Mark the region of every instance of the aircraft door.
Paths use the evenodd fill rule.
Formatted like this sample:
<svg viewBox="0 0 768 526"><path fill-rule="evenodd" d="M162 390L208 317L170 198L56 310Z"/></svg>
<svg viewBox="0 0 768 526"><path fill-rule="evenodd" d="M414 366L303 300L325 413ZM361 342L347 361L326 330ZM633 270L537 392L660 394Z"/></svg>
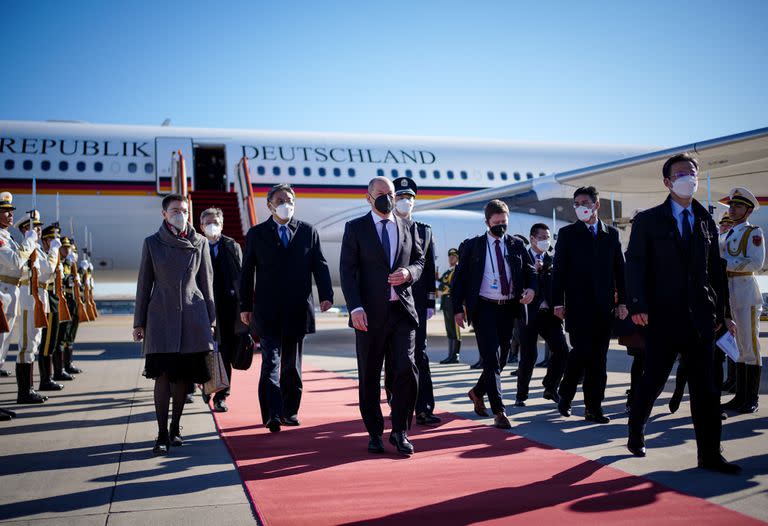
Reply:
<svg viewBox="0 0 768 526"><path fill-rule="evenodd" d="M158 194L167 194L173 191L171 182L173 173L174 154L180 150L184 158L186 171L188 180L194 181L193 143L191 138L158 137L155 144L157 189ZM193 185L190 190L194 189Z"/></svg>

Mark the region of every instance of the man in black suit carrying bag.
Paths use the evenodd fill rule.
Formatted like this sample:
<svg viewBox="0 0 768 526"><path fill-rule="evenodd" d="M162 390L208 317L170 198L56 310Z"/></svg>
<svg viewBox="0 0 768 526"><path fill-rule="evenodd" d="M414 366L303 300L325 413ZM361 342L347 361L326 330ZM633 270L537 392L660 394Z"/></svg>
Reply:
<svg viewBox="0 0 768 526"><path fill-rule="evenodd" d="M716 371L721 365L715 358L716 331L726 329L735 334L735 325L730 318L727 290L719 249L718 229L709 212L693 197L698 186L698 162L688 154L678 154L668 159L662 168L663 182L670 192L666 202L635 215L627 253L627 279L632 319L635 324L646 327L646 361L637 396L633 393L629 422L628 450L636 456L645 456L644 429L655 401L665 385L678 352L687 367L692 417L697 444L699 468L735 475L742 470L738 465L727 462L720 453L721 421Z"/></svg>
<svg viewBox="0 0 768 526"><path fill-rule="evenodd" d="M574 193L574 205L577 221L560 229L555 250L552 289L555 316L564 319L572 348L568 356L566 368L559 390L560 401L558 407L560 413L567 418L571 413L571 404L582 374L585 406L585 420L605 425L611 420L603 414L602 407L607 379L606 362L614 314L625 320L627 314L625 298L624 261L618 230L603 223L597 216L600 205L598 193L594 187L580 187ZM615 300L618 294L618 306Z"/></svg>
<svg viewBox="0 0 768 526"><path fill-rule="evenodd" d="M480 416L488 416L483 397L487 394L494 417L494 426L501 429L510 429L511 425L506 415L502 397L501 372L507 361L514 320L522 315L522 306L530 303L534 298L537 285L536 275L531 258L521 241L507 233L509 210L507 204L499 200L492 200L485 205L485 215L488 232L466 240L460 246L460 254L452 285L452 302L456 323L463 328L466 320L474 326L483 370L477 384L467 393L474 405L475 412Z"/></svg>
<svg viewBox="0 0 768 526"><path fill-rule="evenodd" d="M320 301L320 310L324 312L332 306L333 294L329 269L321 248L318 234L314 227L293 217L295 204L295 192L289 184L279 184L270 189L267 196L268 207L272 215L269 219L251 228L247 234L240 293L241 319L260 340L262 358L259 397L263 422L271 432L279 432L282 425L299 426L298 414L302 391L301 365L304 335L315 332L314 302L312 291L312 278L314 277Z"/></svg>
<svg viewBox="0 0 768 526"><path fill-rule="evenodd" d="M368 451L375 453L384 452L383 441L384 421L380 405L382 367L385 357L391 365L391 414L392 430L389 440L401 454L412 455L414 450L407 436L413 416L418 388L418 372L414 361L415 331L419 322L410 286L420 278L424 267L424 256L415 223L398 217L393 213L395 196L393 182L383 177L376 177L369 182L367 200L372 208L371 212L346 224L340 254L340 275L342 288L350 315L350 326L355 329L359 384L359 402L361 414L369 436Z"/></svg>

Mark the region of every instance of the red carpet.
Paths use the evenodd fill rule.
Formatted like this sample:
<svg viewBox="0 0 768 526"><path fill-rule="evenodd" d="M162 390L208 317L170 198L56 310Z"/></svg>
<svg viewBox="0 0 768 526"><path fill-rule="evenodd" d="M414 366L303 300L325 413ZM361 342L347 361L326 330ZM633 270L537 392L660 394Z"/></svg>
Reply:
<svg viewBox="0 0 768 526"><path fill-rule="evenodd" d="M235 461L257 513L266 525L327 524L417 524L461 525L470 523L543 525L608 524L763 524L753 519L698 498L685 495L648 480L454 415L442 414L444 425L431 429L415 426L410 436L417 453L409 459L398 456L384 438L387 454L374 456L366 452L367 438L357 407L357 383L320 370L305 370L301 418L302 426L271 434L260 423L257 393L259 368L257 360L249 372L235 371L233 395L228 399L229 413L215 413L217 424Z"/></svg>

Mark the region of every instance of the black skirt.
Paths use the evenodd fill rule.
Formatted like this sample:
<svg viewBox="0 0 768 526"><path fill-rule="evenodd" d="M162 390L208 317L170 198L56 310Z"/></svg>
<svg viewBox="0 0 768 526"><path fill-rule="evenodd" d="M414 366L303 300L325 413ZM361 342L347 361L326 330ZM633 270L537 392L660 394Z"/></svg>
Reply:
<svg viewBox="0 0 768 526"><path fill-rule="evenodd" d="M151 379L156 379L166 374L171 382L181 381L202 384L206 382L210 379L205 358L208 352L198 352L194 353L154 353L146 355L144 377Z"/></svg>

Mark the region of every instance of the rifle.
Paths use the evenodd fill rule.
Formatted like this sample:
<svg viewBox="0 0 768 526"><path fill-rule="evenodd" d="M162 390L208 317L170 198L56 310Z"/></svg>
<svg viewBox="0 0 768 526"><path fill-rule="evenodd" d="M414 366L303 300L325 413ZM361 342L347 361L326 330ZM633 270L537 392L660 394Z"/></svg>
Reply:
<svg viewBox="0 0 768 526"><path fill-rule="evenodd" d="M86 271L84 274L86 305L91 320L95 320L98 316L98 314L93 296L93 290L90 284L90 272Z"/></svg>
<svg viewBox="0 0 768 526"><path fill-rule="evenodd" d="M79 321L82 322L92 321L89 317L88 313L83 302L81 295L80 285L78 284L78 280L74 280L73 291L77 307L78 317ZM77 267L74 261L71 265L71 271L73 275L77 276Z"/></svg>
<svg viewBox="0 0 768 526"><path fill-rule="evenodd" d="M34 265L37 259L37 250L34 250L30 256L28 262L30 270L30 293L34 300L34 324L35 328L47 328L48 324L43 303L39 294L39 277L38 270Z"/></svg>
<svg viewBox="0 0 768 526"><path fill-rule="evenodd" d="M0 301L0 333L9 333L10 329L4 310L4 305L1 298Z"/></svg>
<svg viewBox="0 0 768 526"><path fill-rule="evenodd" d="M60 254L57 260L55 278L55 287L56 293L59 298L59 321L62 322L71 321L72 317L65 297L63 293L63 275L62 266L59 264Z"/></svg>

